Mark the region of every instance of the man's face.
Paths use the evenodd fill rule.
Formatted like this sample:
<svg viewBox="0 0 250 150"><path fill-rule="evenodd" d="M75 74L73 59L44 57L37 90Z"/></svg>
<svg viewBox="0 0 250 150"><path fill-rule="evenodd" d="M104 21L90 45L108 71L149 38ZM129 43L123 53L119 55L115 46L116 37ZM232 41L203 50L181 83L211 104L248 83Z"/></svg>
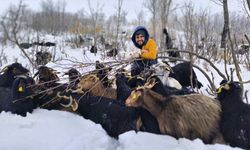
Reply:
<svg viewBox="0 0 250 150"><path fill-rule="evenodd" d="M145 41L145 37L141 34L137 34L135 37L135 40L138 45L143 45L144 41Z"/></svg>

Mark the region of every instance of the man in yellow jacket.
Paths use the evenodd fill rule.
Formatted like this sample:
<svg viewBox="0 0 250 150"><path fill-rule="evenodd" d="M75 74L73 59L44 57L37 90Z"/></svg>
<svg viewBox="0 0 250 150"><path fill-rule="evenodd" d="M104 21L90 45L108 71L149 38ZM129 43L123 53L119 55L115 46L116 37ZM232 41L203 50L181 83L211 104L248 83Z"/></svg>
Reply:
<svg viewBox="0 0 250 150"><path fill-rule="evenodd" d="M136 47L140 49L140 52L137 53L132 56L135 58L140 58L133 61L131 68L131 75L134 76L140 74L145 68L149 68L152 65L157 63L157 46L155 41L151 38L149 38L149 34L146 28L142 26L138 26L135 30L131 38L131 39Z"/></svg>

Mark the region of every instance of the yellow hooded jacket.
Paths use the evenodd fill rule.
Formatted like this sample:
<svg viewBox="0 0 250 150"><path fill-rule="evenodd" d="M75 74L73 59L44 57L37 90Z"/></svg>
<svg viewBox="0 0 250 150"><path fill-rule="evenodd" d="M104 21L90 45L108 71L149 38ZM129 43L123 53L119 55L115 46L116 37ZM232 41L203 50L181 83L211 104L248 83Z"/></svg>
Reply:
<svg viewBox="0 0 250 150"><path fill-rule="evenodd" d="M140 57L144 59L146 59L153 60L157 58L157 50L158 52L157 48L156 43L153 39L149 38L149 39L146 44L146 45L143 46L141 50L142 53L141 53ZM142 50L146 50L148 52L142 52Z"/></svg>

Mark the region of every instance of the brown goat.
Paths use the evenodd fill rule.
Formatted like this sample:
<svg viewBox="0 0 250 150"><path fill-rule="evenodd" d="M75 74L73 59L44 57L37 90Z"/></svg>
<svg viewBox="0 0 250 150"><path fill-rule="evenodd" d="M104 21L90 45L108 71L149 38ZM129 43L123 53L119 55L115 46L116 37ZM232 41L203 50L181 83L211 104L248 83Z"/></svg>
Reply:
<svg viewBox="0 0 250 150"><path fill-rule="evenodd" d="M92 95L95 96L100 96L113 99L117 99L117 94L116 89L111 88L107 88L103 86L103 85L97 76L93 74L91 74L86 76L85 76L81 78L79 83L77 85L77 91L81 91L88 92Z"/></svg>
<svg viewBox="0 0 250 150"><path fill-rule="evenodd" d="M205 143L209 143L214 142L223 143L223 139L219 131L219 127L220 115L221 110L219 102L207 96L197 94L178 96L173 96L165 97L149 89L140 89L132 92L129 98L125 101L128 106L141 106L149 111L158 121L160 130L162 134L167 134L173 136L177 138L183 137L188 138L192 140L198 138L202 139Z"/></svg>

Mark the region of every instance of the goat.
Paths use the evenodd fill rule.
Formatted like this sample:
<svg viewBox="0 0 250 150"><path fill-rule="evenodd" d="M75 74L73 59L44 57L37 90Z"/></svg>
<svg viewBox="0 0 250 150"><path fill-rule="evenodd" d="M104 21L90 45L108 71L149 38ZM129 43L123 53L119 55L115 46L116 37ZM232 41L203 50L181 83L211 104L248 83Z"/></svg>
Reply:
<svg viewBox="0 0 250 150"><path fill-rule="evenodd" d="M107 52L107 56L109 57L113 57L117 55L118 53L118 52L117 48L115 48L111 49L111 50Z"/></svg>
<svg viewBox="0 0 250 150"><path fill-rule="evenodd" d="M56 46L56 43L50 42L33 42L33 45L44 46L48 47L55 46Z"/></svg>
<svg viewBox="0 0 250 150"><path fill-rule="evenodd" d="M183 137L188 138L192 140L196 138L202 139L205 143L209 143L216 137L219 132L219 126L220 116L221 110L219 102L209 97L197 94L186 95L182 96L171 96L165 97L151 90L144 88L139 88L133 91L130 96L126 101L126 106L141 106L150 112L158 121L160 130L162 134L167 134L177 138ZM218 138L221 138L221 135L218 135Z"/></svg>
<svg viewBox="0 0 250 150"><path fill-rule="evenodd" d="M52 56L51 53L44 51L46 52L38 51L36 54L36 60L35 61L38 66L41 65L45 65L50 61L51 61Z"/></svg>
<svg viewBox="0 0 250 150"><path fill-rule="evenodd" d="M171 71L171 66L166 63L160 62L151 66L150 67L151 71L152 69L155 74L156 74L163 84L165 86L173 87L177 89L181 89L182 87L180 83L175 79L171 77L169 77L169 75Z"/></svg>
<svg viewBox="0 0 250 150"><path fill-rule="evenodd" d="M170 87L167 85L164 86L160 79L156 76L153 75L149 77L148 78L145 84L149 84L153 85L151 89L153 91L166 97L173 95L180 95L195 94L195 92L190 90L190 89L185 88L179 89L175 89L177 88Z"/></svg>
<svg viewBox="0 0 250 150"><path fill-rule="evenodd" d="M53 71L53 69L46 66L41 66L37 69L39 70L35 73L34 78L37 76L37 82L42 85L42 83L45 88L49 87L54 86L54 83L55 85L58 80L59 82L59 78L56 73L54 69Z"/></svg>
<svg viewBox="0 0 250 150"><path fill-rule="evenodd" d="M108 74L112 69L111 67L107 67L102 63L101 63L98 61L96 61L96 66L95 64L96 72L97 76L104 86L105 87L110 87L109 83Z"/></svg>
<svg viewBox="0 0 250 150"><path fill-rule="evenodd" d="M195 73L193 69L193 68L190 67L190 62L182 62L184 63L180 63L172 67L173 72L170 72L169 77L171 77L177 80L182 86L187 87L193 85L193 87L196 87L200 89L203 86L201 82L199 82ZM190 80L191 72L192 70L192 80Z"/></svg>
<svg viewBox="0 0 250 150"><path fill-rule="evenodd" d="M222 82L221 86L217 89L217 99L220 101L222 109L220 126L221 130L226 142L228 142L231 146L236 147L234 146L240 147L244 149L250 149L250 105L243 102L241 94L242 90L242 89L239 84L239 83L230 81L232 82Z"/></svg>
<svg viewBox="0 0 250 150"><path fill-rule="evenodd" d="M139 116L137 111L135 108L131 108L127 107L122 103L116 100L103 97L98 97L74 93L69 96L71 100L76 101L78 102L78 106L76 110L77 113L85 118L85 119L89 119L96 123L100 124L111 137L118 138L119 135L123 133L131 130L138 131L139 126L137 124L139 121ZM66 97L65 101L69 101Z"/></svg>
<svg viewBox="0 0 250 150"><path fill-rule="evenodd" d="M0 75L0 87L7 87L11 88L12 85L14 80L15 80L15 77L19 75L25 75L29 73L29 70L25 68L19 63L15 62L17 63L12 63L12 64L7 66L2 69L3 73L3 74Z"/></svg>
<svg viewBox="0 0 250 150"><path fill-rule="evenodd" d="M116 99L117 99L117 94L116 89L110 88L105 88L97 76L93 74L91 74L81 78L79 84L78 82L77 87L78 91L82 91L86 92L88 91L91 95L96 96L102 96L107 98Z"/></svg>
<svg viewBox="0 0 250 150"><path fill-rule="evenodd" d="M31 94L27 91L26 93L26 87L31 85L35 82L34 81L31 77L23 76L18 76L14 81L11 89L9 88L0 87L0 98L1 96L0 105L0 112L3 111L9 111L15 114L17 114L25 117L27 112L31 113L36 107L34 102L28 96Z"/></svg>
<svg viewBox="0 0 250 150"><path fill-rule="evenodd" d="M77 84L78 84L80 80L81 74L79 71L74 68L70 68L72 69L68 70L68 72L67 72L63 75L68 75L69 81L69 86L75 88Z"/></svg>
<svg viewBox="0 0 250 150"><path fill-rule="evenodd" d="M58 80L59 82L59 78L56 73L54 69L45 66L41 66L40 68L39 66L38 72L33 76L38 76L37 80L38 84L31 89L29 90L32 90L34 95L36 95L34 99L37 106L43 108L51 110L51 109L55 109L60 110L63 108L60 103L61 96L57 94L70 90L71 87L69 85L65 84L57 83ZM73 88L72 91L74 90Z"/></svg>
<svg viewBox="0 0 250 150"><path fill-rule="evenodd" d="M91 46L90 51L92 53L97 53L97 47L95 46Z"/></svg>
<svg viewBox="0 0 250 150"><path fill-rule="evenodd" d="M156 133L159 134L160 132L159 126L157 121L152 115L152 114L143 108L139 108L138 111L140 115L142 125L141 126L140 130L143 131L152 133ZM125 101L130 95L132 91L128 84L128 80L125 76L124 74L119 74L119 72L116 76L117 94L117 100L123 103L125 103Z"/></svg>
<svg viewBox="0 0 250 150"><path fill-rule="evenodd" d="M33 44L27 43L20 43L19 46L24 49L28 49L33 46L31 45Z"/></svg>

